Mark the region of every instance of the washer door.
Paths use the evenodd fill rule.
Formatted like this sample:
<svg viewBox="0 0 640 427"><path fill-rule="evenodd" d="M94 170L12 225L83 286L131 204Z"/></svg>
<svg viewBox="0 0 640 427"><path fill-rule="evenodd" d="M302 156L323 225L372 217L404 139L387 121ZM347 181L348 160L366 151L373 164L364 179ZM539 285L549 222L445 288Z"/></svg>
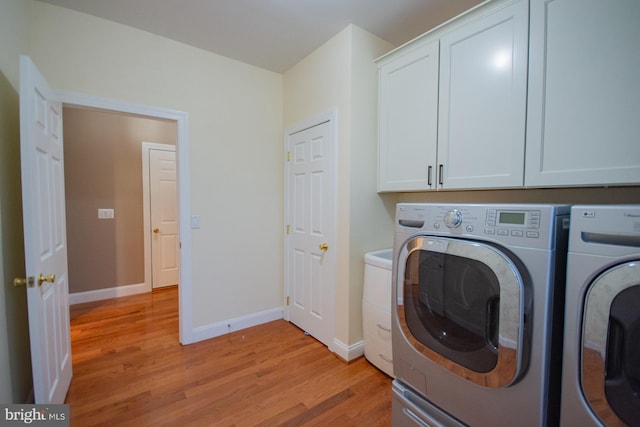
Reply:
<svg viewBox="0 0 640 427"><path fill-rule="evenodd" d="M506 253L491 245L470 241L424 236L417 236L408 241L399 254L397 278L397 311L401 329L407 340L418 351L431 360L467 380L486 387L503 387L513 383L524 369L525 362L525 309L526 295L522 277L516 266Z"/></svg>
<svg viewBox="0 0 640 427"><path fill-rule="evenodd" d="M581 384L584 395L595 414L608 426L640 426L640 262L629 262L612 268L598 276L592 283L586 295L582 324L583 328L581 348Z"/></svg>

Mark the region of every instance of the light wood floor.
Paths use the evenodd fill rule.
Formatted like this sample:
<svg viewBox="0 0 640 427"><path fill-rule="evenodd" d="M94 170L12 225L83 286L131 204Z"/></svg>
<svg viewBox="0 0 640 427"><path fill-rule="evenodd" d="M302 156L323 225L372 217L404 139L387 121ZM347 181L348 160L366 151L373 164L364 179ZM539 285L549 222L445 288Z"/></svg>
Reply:
<svg viewBox="0 0 640 427"><path fill-rule="evenodd" d="M391 426L391 379L361 358L348 365L330 353L326 347L291 324L282 320L235 332L199 343L183 346L178 343L178 324L177 287L146 294L75 305L71 309L71 328L74 375L67 398L70 409L72 426L185 426L387 426Z"/></svg>

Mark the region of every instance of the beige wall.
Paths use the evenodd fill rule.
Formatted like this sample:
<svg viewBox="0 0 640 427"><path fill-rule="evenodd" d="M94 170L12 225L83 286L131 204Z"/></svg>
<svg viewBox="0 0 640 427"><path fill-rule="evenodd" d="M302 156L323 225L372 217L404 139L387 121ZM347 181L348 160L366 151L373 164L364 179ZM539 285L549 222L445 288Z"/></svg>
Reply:
<svg viewBox="0 0 640 427"><path fill-rule="evenodd" d="M28 32L27 4L22 0L1 0L0 5L0 281L0 403L26 403L32 387L27 313L26 308L26 288L13 288L12 282L14 277L24 277L25 273L19 161L19 101L18 97L19 79L19 54L27 52Z"/></svg>
<svg viewBox="0 0 640 427"><path fill-rule="evenodd" d="M352 29L351 54L351 143L349 157L350 169L349 202L350 206L349 219L350 246L349 263L349 345L362 340L362 298L364 267L364 253L375 250L391 248L393 244L393 222L397 195L393 194L377 195L378 89L378 70L373 60L392 49L392 45L355 25Z"/></svg>
<svg viewBox="0 0 640 427"><path fill-rule="evenodd" d="M206 326L233 318L282 306L282 169L282 76L158 36L84 14L36 1L29 1L30 53L36 65L55 89L183 111L189 113L190 213L201 216L201 229L192 230L192 327Z"/></svg>
<svg viewBox="0 0 640 427"><path fill-rule="evenodd" d="M284 124L285 128L308 119L333 108L337 109L337 180L338 184L337 205L337 241L336 247L337 271L335 318L335 337L345 344L349 344L349 286L348 281L349 269L349 164L351 121L350 76L351 26L335 36L284 74Z"/></svg>
<svg viewBox="0 0 640 427"><path fill-rule="evenodd" d="M336 319L336 338L344 344L354 344L362 339L361 308L362 291L363 257L365 252L392 246L392 218L384 207L386 200L393 200L395 196L378 196L375 192L376 187L377 125L377 70L374 59L392 48L390 44L355 26L349 26L284 74L284 126L288 127L334 108L338 111L338 199L337 250Z"/></svg>
<svg viewBox="0 0 640 427"><path fill-rule="evenodd" d="M65 107L63 114L68 261L70 294L125 285L145 283L144 268L143 192L142 183L142 141L176 145L176 122L127 115L95 110ZM98 208L115 209L114 220L97 219Z"/></svg>

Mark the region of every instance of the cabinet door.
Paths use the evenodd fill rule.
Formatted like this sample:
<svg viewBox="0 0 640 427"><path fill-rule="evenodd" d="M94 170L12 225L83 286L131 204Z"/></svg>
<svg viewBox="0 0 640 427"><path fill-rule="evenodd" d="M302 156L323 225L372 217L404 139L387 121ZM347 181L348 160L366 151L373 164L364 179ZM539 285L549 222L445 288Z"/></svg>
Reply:
<svg viewBox="0 0 640 427"><path fill-rule="evenodd" d="M379 191L408 191L427 190L435 188L435 161L437 140L438 66L438 40L409 50L381 65L379 72L379 169L378 173ZM431 171L432 179L428 176Z"/></svg>
<svg viewBox="0 0 640 427"><path fill-rule="evenodd" d="M640 85L637 80L640 67L640 1L634 0L531 0L531 39L530 76L527 131L526 176L525 186L541 186L627 184L640 182Z"/></svg>
<svg viewBox="0 0 640 427"><path fill-rule="evenodd" d="M442 173L439 177L442 189L519 187L523 185L524 165L528 39L528 1L519 1L493 11L488 15L477 18L441 37L439 130L438 149L438 166Z"/></svg>

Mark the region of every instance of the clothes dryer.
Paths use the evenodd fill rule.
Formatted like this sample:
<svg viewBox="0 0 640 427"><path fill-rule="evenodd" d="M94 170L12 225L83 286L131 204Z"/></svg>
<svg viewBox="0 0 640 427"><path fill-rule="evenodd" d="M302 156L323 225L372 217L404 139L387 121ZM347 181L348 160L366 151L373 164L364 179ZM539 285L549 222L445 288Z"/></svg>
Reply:
<svg viewBox="0 0 640 427"><path fill-rule="evenodd" d="M433 204L397 204L394 243L392 332L394 372L392 412L394 426L536 426L551 425L558 422L562 336L562 324L565 269L570 207L545 205Z"/></svg>
<svg viewBox="0 0 640 427"><path fill-rule="evenodd" d="M568 258L561 416L561 425L569 427L612 426L640 426L640 205L583 205L572 207Z"/></svg>

